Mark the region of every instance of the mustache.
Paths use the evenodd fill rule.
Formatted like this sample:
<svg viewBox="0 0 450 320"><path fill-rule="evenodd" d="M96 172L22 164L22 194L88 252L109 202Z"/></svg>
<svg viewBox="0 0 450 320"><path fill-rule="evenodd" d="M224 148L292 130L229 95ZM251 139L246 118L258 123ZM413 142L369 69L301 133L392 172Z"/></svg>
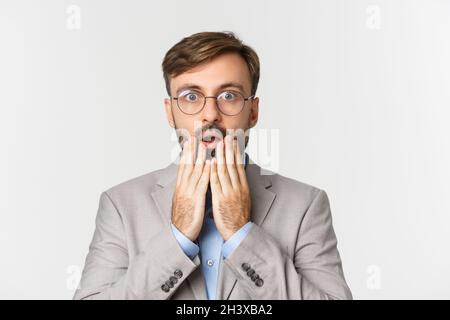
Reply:
<svg viewBox="0 0 450 320"><path fill-rule="evenodd" d="M194 134L196 138L198 138L200 141L203 133L204 132L208 130L215 131L219 133L220 133L223 138L225 137L227 133L226 129L220 127L213 123L212 124L208 124L204 125L196 130Z"/></svg>
<svg viewBox="0 0 450 320"><path fill-rule="evenodd" d="M220 136L222 140L229 134L239 141L239 145L243 144L244 149L247 145L249 140L249 130L237 129L229 129L223 128L214 123L208 123L203 125L196 128L195 129L193 134L196 138L198 142L202 141L203 133L208 130L216 132L218 136ZM189 137L189 133L185 130L182 130L180 134L178 134L178 141L182 148L185 141ZM179 131L179 128L175 129Z"/></svg>
<svg viewBox="0 0 450 320"><path fill-rule="evenodd" d="M223 138L227 135L227 130L214 124L205 124L195 130L194 135L197 139L199 141L203 140L202 139L203 132L210 130L220 133ZM178 142L182 145L184 141L188 138L187 133L188 132L182 132L178 137Z"/></svg>

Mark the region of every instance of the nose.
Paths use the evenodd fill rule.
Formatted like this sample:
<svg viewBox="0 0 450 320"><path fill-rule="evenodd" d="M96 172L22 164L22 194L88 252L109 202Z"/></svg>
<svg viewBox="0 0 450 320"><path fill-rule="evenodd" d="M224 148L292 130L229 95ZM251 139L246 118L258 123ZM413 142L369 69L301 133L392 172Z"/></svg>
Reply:
<svg viewBox="0 0 450 320"><path fill-rule="evenodd" d="M206 98L206 100L204 108L202 112L203 121L211 123L221 121L221 115L218 109L217 100L214 98Z"/></svg>

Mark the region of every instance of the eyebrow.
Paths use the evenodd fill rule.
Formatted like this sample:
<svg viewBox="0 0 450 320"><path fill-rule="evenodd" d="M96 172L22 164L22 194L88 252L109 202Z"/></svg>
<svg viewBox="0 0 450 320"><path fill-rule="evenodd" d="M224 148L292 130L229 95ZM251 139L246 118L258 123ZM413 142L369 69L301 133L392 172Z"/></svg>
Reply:
<svg viewBox="0 0 450 320"><path fill-rule="evenodd" d="M244 93L244 88L242 84L235 82L228 82L221 85L217 88L217 90L221 90L227 88L233 87L238 89L241 90L242 93ZM182 91L188 89L195 89L201 91L202 91L202 87L198 85L191 83L186 83L188 84L184 84L179 88L178 88L176 92L176 97Z"/></svg>

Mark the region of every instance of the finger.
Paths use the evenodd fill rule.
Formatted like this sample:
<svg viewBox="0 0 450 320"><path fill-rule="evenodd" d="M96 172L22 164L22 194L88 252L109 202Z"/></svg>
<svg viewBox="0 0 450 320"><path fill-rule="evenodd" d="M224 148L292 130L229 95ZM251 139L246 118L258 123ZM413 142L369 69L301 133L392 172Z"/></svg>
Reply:
<svg viewBox="0 0 450 320"><path fill-rule="evenodd" d="M196 149L197 140L195 136L191 136L189 142L190 140L190 147L189 151L190 151L188 155L188 159L187 159L189 164L194 165L195 161L197 148Z"/></svg>
<svg viewBox="0 0 450 320"><path fill-rule="evenodd" d="M211 161L209 159L205 161L205 165L203 167L202 173L200 178L197 183L196 188L197 193L202 194L206 194L209 181L210 181L210 177L211 169L210 170L211 165Z"/></svg>
<svg viewBox="0 0 450 320"><path fill-rule="evenodd" d="M197 141L199 140L197 138L194 134L192 137L191 154L191 160L193 165L194 165L196 160L197 154L198 145Z"/></svg>
<svg viewBox="0 0 450 320"><path fill-rule="evenodd" d="M235 144L234 139L229 135L228 134L225 138L225 158L227 170L232 184L233 188L238 188L239 186L239 178L235 165L235 150L234 152Z"/></svg>
<svg viewBox="0 0 450 320"><path fill-rule="evenodd" d="M184 165L186 162L187 157L188 153L188 148L189 150L191 140L189 136L187 139L185 139L182 145L182 151L180 159L180 163L182 163Z"/></svg>
<svg viewBox="0 0 450 320"><path fill-rule="evenodd" d="M228 175L228 173L225 162L224 149L224 141L222 140L217 144L216 148L217 170L219 181L223 191L226 192L232 187L230 179Z"/></svg>
<svg viewBox="0 0 450 320"><path fill-rule="evenodd" d="M240 184L243 187L248 188L248 186L245 168L245 152L243 156L240 152L239 143L237 140L234 140L234 144L235 150L234 148L235 154L235 158L241 160L238 160L236 166ZM244 157L244 160L241 159Z"/></svg>
<svg viewBox="0 0 450 320"><path fill-rule="evenodd" d="M214 194L222 193L222 189L219 180L217 170L217 160L216 158L212 158L211 161L211 171L210 176L211 192Z"/></svg>
<svg viewBox="0 0 450 320"><path fill-rule="evenodd" d="M184 168L186 160L185 161L188 147L189 149L189 137L188 139L183 141L182 146L182 150L180 158L178 171L177 176L177 180L176 185L179 186L183 176Z"/></svg>
<svg viewBox="0 0 450 320"><path fill-rule="evenodd" d="M181 162L180 163L178 167L177 177L176 186L177 188L180 185L183 173L183 166Z"/></svg>
<svg viewBox="0 0 450 320"><path fill-rule="evenodd" d="M202 142L199 142L197 150L196 165L198 164L202 164L205 162L206 156L206 148Z"/></svg>
<svg viewBox="0 0 450 320"><path fill-rule="evenodd" d="M193 184L192 186L194 189L196 185L202 174L206 157L206 147L202 144L204 143L200 143L198 146L198 153L193 173L192 172L191 179Z"/></svg>
<svg viewBox="0 0 450 320"><path fill-rule="evenodd" d="M188 141L187 144L186 153L184 157L184 167L183 174L181 179L185 181L189 178L192 173L194 164L194 155L196 139L195 136L190 136Z"/></svg>
<svg viewBox="0 0 450 320"><path fill-rule="evenodd" d="M236 153L236 163L239 164L245 164L245 146L244 137L242 136L237 136L235 140L236 146L237 146Z"/></svg>

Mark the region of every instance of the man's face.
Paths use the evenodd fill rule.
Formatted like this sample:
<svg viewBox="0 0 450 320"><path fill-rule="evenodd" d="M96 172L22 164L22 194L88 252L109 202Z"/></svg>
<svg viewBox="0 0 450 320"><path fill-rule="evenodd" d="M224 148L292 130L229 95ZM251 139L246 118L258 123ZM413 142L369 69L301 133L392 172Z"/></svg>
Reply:
<svg viewBox="0 0 450 320"><path fill-rule="evenodd" d="M256 125L258 118L258 98L247 100L241 112L236 115L225 115L219 111L216 100L208 98L204 107L200 112L190 115L183 113L177 106L177 101L166 98L164 102L167 119L170 126L177 129L180 143L186 134L197 137L207 148L209 153L214 155L214 150L218 142L224 136L231 131L245 133L245 146L247 145L249 129ZM245 99L251 95L251 85L250 74L245 60L236 53L227 53L219 56L207 63L196 67L171 79L170 87L172 97L176 97L179 92L191 89L201 93L205 96L216 96L224 91L229 90L240 92Z"/></svg>

